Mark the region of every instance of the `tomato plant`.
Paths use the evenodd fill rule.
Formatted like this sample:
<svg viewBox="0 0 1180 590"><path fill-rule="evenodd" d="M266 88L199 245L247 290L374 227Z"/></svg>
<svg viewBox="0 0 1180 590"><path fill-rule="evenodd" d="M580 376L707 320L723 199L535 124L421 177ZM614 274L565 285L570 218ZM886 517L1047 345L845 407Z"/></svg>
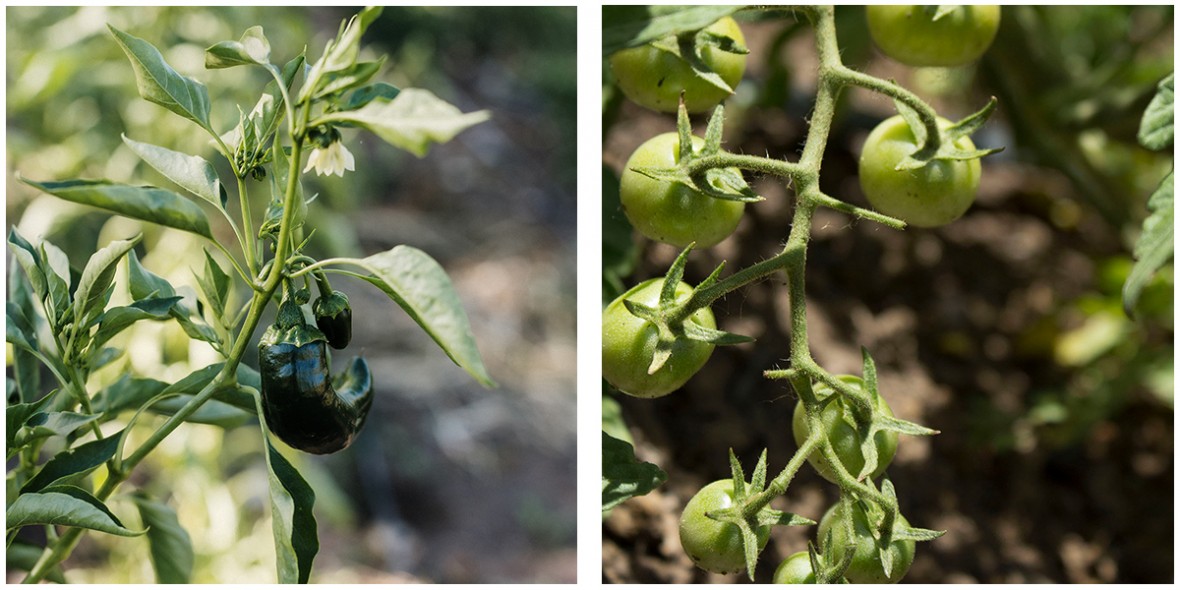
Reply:
<svg viewBox="0 0 1180 590"><path fill-rule="evenodd" d="M680 520L679 531L682 546L688 555L698 567L716 573L730 573L742 570L746 564L740 531L734 524L715 520L705 514L711 511L731 507L734 501L733 480L725 479L712 482L699 490L686 505ZM764 547L769 540L770 526L761 526L756 531L759 548Z"/></svg>
<svg viewBox="0 0 1180 590"><path fill-rule="evenodd" d="M824 406L820 417L827 436L844 468L855 478L860 473L866 462L861 450L862 439L855 426L848 401L839 396ZM880 430L873 435L877 453L877 466L868 476L875 478L885 471L892 460L898 446L898 436L896 432ZM796 405L792 421L792 428L795 441L801 446L810 434L805 408L801 400ZM808 455L808 461L822 477L834 483L839 483L829 463L817 450ZM882 396L876 394L872 399L877 410L886 416L893 417L893 412ZM815 394L818 398L823 399L835 394L828 385L821 383L815 387ZM838 379L863 390L863 381L860 377L849 375L839 375Z"/></svg>
<svg viewBox="0 0 1180 590"><path fill-rule="evenodd" d="M715 245L733 233L741 219L745 206L742 202L715 198L693 188L668 180L658 180L637 172L636 168L675 168L681 159L678 133L668 132L651 138L637 148L626 164L620 182L620 198L625 214L637 231L651 239L683 247L695 242L697 248L707 248ZM693 136L694 150L704 145L704 139Z"/></svg>
<svg viewBox="0 0 1180 590"><path fill-rule="evenodd" d="M657 327L650 322L635 316L626 307L623 302L628 300L650 307L658 305L665 279L655 278L641 283L614 300L603 310L602 331L602 376L614 387L620 391L637 397L652 398L664 396L678 389L702 367L711 356L714 346L708 343L682 338L677 340L667 361L654 373L647 373L653 359L658 338ZM693 313L688 320L706 328L716 328L711 309L703 308ZM691 294L691 286L679 282L676 291L677 300L682 300Z"/></svg>
<svg viewBox="0 0 1180 590"><path fill-rule="evenodd" d="M980 58L995 38L999 25L1001 9L996 5L979 5L957 6L945 11L942 6L884 5L868 5L866 11L869 30L875 43L887 56L906 65L919 67L928 66L952 67L968 64Z"/></svg>
<svg viewBox="0 0 1180 590"><path fill-rule="evenodd" d="M818 537L825 555L838 556L850 546L854 552L851 563L844 575L847 580L856 584L872 584L897 583L908 571L914 558L915 542L911 540L892 540L885 552L885 558L891 561L890 573L886 574L882 563L883 557L874 536L877 522L870 522L868 515L858 502L839 502L826 512L819 524ZM894 522L894 531L910 525L903 515L898 514ZM849 538L845 518L850 505L853 537Z"/></svg>
<svg viewBox="0 0 1180 590"><path fill-rule="evenodd" d="M730 92L700 77L680 55L649 43L621 50L611 55L609 62L619 88L633 102L649 109L664 112L675 112L682 92L688 112L695 113L711 109L729 96ZM741 80L747 60L745 54L732 52L713 44L699 44L701 62L711 71L716 73L731 89ZM744 36L736 21L730 17L724 17L705 28L704 32L726 38L744 46ZM665 43L675 44L675 39L664 39Z"/></svg>
<svg viewBox="0 0 1180 590"><path fill-rule="evenodd" d="M933 159L917 169L897 170L898 165L907 157L918 151L920 147L913 131L903 117L899 115L885 120L876 126L865 141L859 161L859 179L862 190L869 201L877 210L918 227L934 227L947 224L963 215L975 199L981 178L981 166L978 159L962 160ZM974 144L968 136L954 140L954 147L967 151L975 150ZM939 126L944 129L950 125L949 121L939 118Z"/></svg>

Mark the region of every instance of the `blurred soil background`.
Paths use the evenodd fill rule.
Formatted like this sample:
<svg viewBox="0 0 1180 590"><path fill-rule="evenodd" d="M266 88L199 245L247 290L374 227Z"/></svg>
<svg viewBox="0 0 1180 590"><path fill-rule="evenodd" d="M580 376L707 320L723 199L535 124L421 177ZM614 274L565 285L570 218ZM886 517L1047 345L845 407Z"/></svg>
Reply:
<svg viewBox="0 0 1180 590"><path fill-rule="evenodd" d="M333 286L348 293L354 310L354 342L334 356L337 364L362 353L372 366L376 391L372 415L353 447L332 456L288 454L316 490L320 545L311 582L573 582L575 578L575 180L576 12L574 8L387 8L362 39L362 59L390 56L378 78L400 87L426 88L465 111L488 109L492 118L419 159L358 130L343 130L344 143L356 157L356 171L342 178L306 176L305 193L319 194L307 217L314 257L365 256L403 243L425 250L446 268L470 317L475 338L498 389L485 390L458 368L396 304L364 282L334 276ZM138 97L131 66L106 29L107 22L157 45L174 68L209 85L215 123L226 130L237 123L237 105L248 112L267 80L257 69L203 70L203 49L260 23L271 42L274 62L283 64L306 46L312 63L353 8L136 7L132 8L9 8L7 12L7 219L31 240L52 240L77 262L108 241L143 231L149 251L139 250L145 266L179 284L195 285L191 269L201 268L201 241L85 209L36 192L14 179L15 171L33 179L100 178L168 185L124 147L119 135L213 158L214 153L197 127ZM132 484L164 493L194 540L196 582L274 582L274 552L261 441L256 425L226 431L210 426L183 426L137 472ZM190 346L174 323L146 323L117 370L174 380L212 361L209 351ZM89 534L65 566L71 582L151 582L146 543ZM136 523L133 509L114 501L114 511ZM223 179L232 177L224 163L217 164ZM258 184L257 199L266 200L265 184Z"/></svg>
<svg viewBox="0 0 1180 590"><path fill-rule="evenodd" d="M1173 7L1005 7L999 37L978 67L955 70L914 70L890 61L871 47L861 6L837 9L844 63L899 82L932 103L946 118L962 118L997 96L998 114L974 137L977 147L1005 146L1005 152L985 158L979 199L963 219L942 228L898 231L823 209L816 214L807 264L810 343L817 362L833 373L861 374L861 345L876 359L881 391L898 416L942 431L930 438L903 437L888 475L896 486L902 511L915 526L947 531L935 542L921 543L906 583L1158 583L1174 581L1174 338L1172 266L1165 266L1130 320L1122 311L1121 289L1132 262L1129 253L1146 214L1145 200L1172 167L1172 154L1146 152L1134 137L1157 82L1173 71ZM782 368L789 353L788 300L782 276L743 289L714 305L720 329L756 337L757 343L717 349L708 364L680 392L652 401L615 394L641 460L655 463L669 474L664 486L619 505L603 520L603 581L654 583L749 582L745 575L712 575L694 567L680 547L677 526L683 505L706 482L729 477L728 448L749 472L765 447L773 477L796 451L789 423L797 399L785 382L762 379L765 369ZM811 29L785 20L754 22L740 19L751 53L745 81L726 105L725 149L796 160L805 139L816 65ZM774 179L753 179L751 185L768 200L750 206L735 235L711 250L692 253L685 280L699 283L724 259L730 273L779 252L789 231L791 195ZM824 192L866 207L855 172L860 145L876 123L895 113L889 100L858 89L844 92L825 157L822 178ZM623 101L608 104L603 162L616 176L633 149L654 134L675 130L675 120ZM837 488L805 466L776 506L817 520L838 497ZM814 538L815 527L776 527L755 578L768 583L779 562ZM642 256L627 285L664 273L677 253L673 247L644 241ZM607 211L607 223L617 223L622 211Z"/></svg>

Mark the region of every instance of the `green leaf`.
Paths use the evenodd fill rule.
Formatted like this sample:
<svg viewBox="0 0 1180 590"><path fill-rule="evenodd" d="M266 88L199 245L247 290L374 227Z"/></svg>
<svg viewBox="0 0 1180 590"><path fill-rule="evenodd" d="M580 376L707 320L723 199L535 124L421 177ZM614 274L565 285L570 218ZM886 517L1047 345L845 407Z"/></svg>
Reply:
<svg viewBox="0 0 1180 590"><path fill-rule="evenodd" d="M33 187L68 201L101 208L120 215L186 231L211 239L213 238L206 215L198 205L170 191L150 186L135 187L104 180L75 180L56 182L39 182L23 178L18 175L18 179Z"/></svg>
<svg viewBox="0 0 1180 590"><path fill-rule="evenodd" d="M269 65L271 47L260 26L252 26L246 30L239 41L222 41L206 49L205 60L205 68L210 69L227 68L242 65Z"/></svg>
<svg viewBox="0 0 1180 590"><path fill-rule="evenodd" d="M230 279L206 248L205 252L206 262L203 273L197 276L197 281L206 301L212 309L214 317L222 317L225 313L225 307L230 283Z"/></svg>
<svg viewBox="0 0 1180 590"><path fill-rule="evenodd" d="M130 61L136 77L138 89L141 97L196 123L212 133L209 121L210 103L207 89L203 84L180 74L167 64L158 49L146 41L126 33L108 24L110 30Z"/></svg>
<svg viewBox="0 0 1180 590"><path fill-rule="evenodd" d="M17 448L17 435L30 418L43 410L54 397L51 393L33 402L10 404L6 407L6 448L10 451Z"/></svg>
<svg viewBox="0 0 1180 590"><path fill-rule="evenodd" d="M21 493L38 492L67 478L89 473L113 457L118 448L122 430L105 438L92 441L57 454L40 469L37 474L21 487Z"/></svg>
<svg viewBox="0 0 1180 590"><path fill-rule="evenodd" d="M386 59L383 55L378 61L359 62L341 71L326 76L325 82L313 98L319 98L343 92L360 86L368 82L382 67Z"/></svg>
<svg viewBox="0 0 1180 590"><path fill-rule="evenodd" d="M25 423L24 427L17 433L16 444L21 445L33 440L55 436L65 436L71 434L79 428L97 420L100 416L71 412L40 412L30 417Z"/></svg>
<svg viewBox="0 0 1180 590"><path fill-rule="evenodd" d="M1140 144L1149 149L1160 151L1166 149L1174 144L1174 74L1170 74L1167 78L1161 81L1154 96L1148 106L1141 121L1138 137Z"/></svg>
<svg viewBox="0 0 1180 590"><path fill-rule="evenodd" d="M24 316L23 311L12 302L7 302L6 307L6 341L22 349L32 352L38 352L38 347L36 334L31 324Z"/></svg>
<svg viewBox="0 0 1180 590"><path fill-rule="evenodd" d="M144 526L148 527L147 538L157 583L164 584L182 584L191 582L194 554L190 536L180 524L174 510L165 504L153 501L142 494L133 494L130 498L137 506Z"/></svg>
<svg viewBox="0 0 1180 590"><path fill-rule="evenodd" d="M486 387L494 387L495 383L487 373L471 332L469 321L450 280L443 268L427 254L411 246L399 245L390 250L361 259L339 259L339 264L351 264L368 270L373 275L361 277L381 289L410 315L435 341L453 361Z"/></svg>
<svg viewBox="0 0 1180 590"><path fill-rule="evenodd" d="M137 301L128 306L117 307L107 310L103 315L97 331L91 339L91 349L97 348L134 323L143 320L165 320L170 318L171 311L182 298L178 296L151 298Z"/></svg>
<svg viewBox="0 0 1180 590"><path fill-rule="evenodd" d="M634 239L634 229L623 212L619 194L620 180L610 167L603 165L602 173L602 259L604 286L602 305L607 305L626 290L622 280L632 273L639 258L639 250Z"/></svg>
<svg viewBox="0 0 1180 590"><path fill-rule="evenodd" d="M319 91L326 75L346 69L354 65L359 52L359 40L368 27L382 12L382 6L366 8L343 24L336 38L328 43L322 56L311 68L307 75L307 82L301 90L297 102L303 103Z"/></svg>
<svg viewBox="0 0 1180 590"><path fill-rule="evenodd" d="M603 32L603 56L609 55L619 50L645 44L668 36L700 30L707 27L721 18L732 14L741 9L740 5L722 6L603 6L602 12Z"/></svg>
<svg viewBox="0 0 1180 590"><path fill-rule="evenodd" d="M630 443L618 439L602 432L602 508L603 518L614 507L632 497L645 495L666 482L667 474L656 465L638 460Z"/></svg>
<svg viewBox="0 0 1180 590"><path fill-rule="evenodd" d="M356 110L377 99L392 100L400 93L400 88L384 82L376 82L376 83L354 90L348 97L340 107L343 110Z"/></svg>
<svg viewBox="0 0 1180 590"><path fill-rule="evenodd" d="M312 511L315 499L314 491L298 472L270 443L269 433L264 420L259 420L267 446L267 459L273 532L276 546L276 561L279 583L308 583L312 562L319 548L316 522ZM258 414L262 415L261 396L256 401Z"/></svg>
<svg viewBox="0 0 1180 590"><path fill-rule="evenodd" d="M46 302L47 310L52 320L53 325L60 328L68 321L67 313L71 308L72 301L70 291L71 266L66 254L55 245L47 241L42 241L39 247L42 271L46 280L48 295Z"/></svg>
<svg viewBox="0 0 1180 590"><path fill-rule="evenodd" d="M39 300L44 300L47 295L48 291L45 275L40 267L38 250L20 235L15 226L10 229L8 242L16 260L25 273L33 292Z"/></svg>
<svg viewBox="0 0 1180 590"><path fill-rule="evenodd" d="M358 110L330 113L317 119L317 123L341 122L354 124L367 129L392 145L406 150L420 157L424 156L432 143L445 143L467 128L490 119L488 111L463 113L456 107L439 98L428 90L410 88L402 90L393 100L374 100Z"/></svg>
<svg viewBox="0 0 1180 590"><path fill-rule="evenodd" d="M1144 288L1150 281L1156 271L1173 258L1174 254L1174 169L1161 183L1148 201L1149 216L1144 221L1142 232L1134 248L1136 262L1124 285L1123 294L1124 311L1129 316L1133 315L1133 311Z"/></svg>
<svg viewBox="0 0 1180 590"><path fill-rule="evenodd" d="M84 528L126 537L143 535L145 531L134 531L127 529L103 503L84 490L73 486L54 486L37 493L21 494L8 508L6 514L7 530L13 530L24 526L45 524Z"/></svg>
<svg viewBox="0 0 1180 590"><path fill-rule="evenodd" d="M217 174L213 166L205 159L146 143L137 142L123 135L123 141L142 159L161 174L179 186L219 208L224 209L228 197L222 188Z"/></svg>
<svg viewBox="0 0 1180 590"><path fill-rule="evenodd" d="M100 310L104 304L103 293L111 286L118 263L139 241L142 236L138 235L129 240L114 240L91 256L81 276L75 295L74 317L76 326L85 326L84 319L97 305Z"/></svg>

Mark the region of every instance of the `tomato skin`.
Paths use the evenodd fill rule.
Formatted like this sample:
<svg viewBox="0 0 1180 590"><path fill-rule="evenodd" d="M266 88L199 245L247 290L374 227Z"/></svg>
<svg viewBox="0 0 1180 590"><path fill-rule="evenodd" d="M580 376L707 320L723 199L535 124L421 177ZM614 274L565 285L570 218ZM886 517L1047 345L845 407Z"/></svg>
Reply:
<svg viewBox="0 0 1180 590"><path fill-rule="evenodd" d="M771 581L776 584L817 584L815 574L812 570L808 551L800 551L789 556L778 566Z"/></svg>
<svg viewBox="0 0 1180 590"><path fill-rule="evenodd" d="M846 415L846 401L842 398L827 404L821 412L821 420L828 432L828 436L842 464L854 478L859 474L865 463L864 457L860 449L860 437L850 422L852 416ZM898 446L898 433L890 431L878 431L874 436L879 462L870 477L875 478L882 474L891 462ZM797 445L801 446L811 432L806 419L806 411L801 401L796 406L792 421L793 434ZM817 449L806 459L821 476L834 483L838 483L830 464ZM891 417L893 412L882 396L877 395L874 401L878 410ZM815 386L814 391L821 399L835 393L827 384L820 383ZM842 375L837 379L863 389L863 382L858 376Z"/></svg>
<svg viewBox="0 0 1180 590"><path fill-rule="evenodd" d="M855 543L854 555L851 563L843 576L850 582L856 584L874 584L895 583L905 576L913 562L915 547L915 542L911 540L895 540L891 542L887 551L893 556L893 568L889 576L885 575L879 552L871 532L875 527L871 526L863 509L858 504L852 504L855 540L849 540L841 523L846 504L838 503L827 511L820 521L818 532L818 537L823 554L830 559L838 559L845 546ZM909 523L900 513L895 521L895 531L898 526L909 527ZM827 543L829 531L831 535L830 544Z"/></svg>
<svg viewBox="0 0 1180 590"><path fill-rule="evenodd" d="M695 494L686 505L681 517L679 528L682 547L697 566L704 570L716 573L734 573L745 570L746 565L742 538L740 531L736 525L710 519L705 513L733 506L733 479L722 479L708 484ZM763 526L755 530L760 549L765 547L769 539L770 526Z"/></svg>
<svg viewBox="0 0 1180 590"><path fill-rule="evenodd" d="M900 5L868 5L866 11L869 31L876 45L890 58L907 65L917 67L951 67L964 65L978 60L992 44L999 27L1001 8L996 5L978 5L964 6L936 21L932 21L933 11L925 9L931 7Z"/></svg>
<svg viewBox="0 0 1180 590"><path fill-rule="evenodd" d="M727 92L698 77L688 64L675 55L647 44L622 50L610 55L609 62L618 86L631 101L646 108L667 113L675 113L678 108L680 93L684 90L686 108L691 114L710 110L729 96ZM731 53L715 47L703 47L702 60L733 89L741 79L746 66L746 55ZM723 17L704 30L731 38L744 46L745 40L740 28L732 17Z"/></svg>
<svg viewBox="0 0 1180 590"><path fill-rule="evenodd" d="M920 148L911 129L901 116L897 115L882 122L870 133L863 146L859 162L859 177L861 188L869 202L879 211L902 220L910 225L927 228L945 225L961 217L975 200L981 177L980 159L953 161L931 161L919 170L895 170L899 162ZM968 136L955 140L955 147L966 150L975 150L975 145ZM949 121L939 118L939 126L944 128L950 125Z"/></svg>
<svg viewBox="0 0 1180 590"><path fill-rule="evenodd" d="M620 182L620 198L625 214L636 230L650 239L667 243L683 248L694 242L697 248L711 248L734 232L744 212L745 204L741 202L714 198L698 190L670 181L653 179L633 170L633 168L674 168L680 164L680 149L678 133L670 132L653 137L638 147L626 163ZM693 136L694 149L700 149L705 140Z"/></svg>
<svg viewBox="0 0 1180 590"><path fill-rule="evenodd" d="M615 389L636 397L654 398L666 395L680 388L705 364L713 351L714 344L684 339L677 341L670 358L655 374L649 375L648 371L658 338L657 328L650 323L631 314L622 302L629 299L650 307L657 307L665 279L658 278L645 281L616 298L603 310L602 359L602 375ZM708 328L716 328L714 316L709 308L703 308L693 313L689 320ZM682 301L691 295L691 287L683 282L677 287L676 300Z"/></svg>

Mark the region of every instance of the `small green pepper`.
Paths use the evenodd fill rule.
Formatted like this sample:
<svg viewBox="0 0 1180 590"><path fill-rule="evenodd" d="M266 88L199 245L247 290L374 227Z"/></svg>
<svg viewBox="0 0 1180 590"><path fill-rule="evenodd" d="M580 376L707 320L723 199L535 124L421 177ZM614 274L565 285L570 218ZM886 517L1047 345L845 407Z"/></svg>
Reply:
<svg viewBox="0 0 1180 590"><path fill-rule="evenodd" d="M367 363L359 356L334 380L330 380L330 364L327 338L319 329L306 325L297 304L288 300L281 303L278 320L264 334L259 344L259 369L262 380L262 394L264 415L270 431L293 448L316 454L332 453L349 446L363 425L372 404L372 380Z"/></svg>

